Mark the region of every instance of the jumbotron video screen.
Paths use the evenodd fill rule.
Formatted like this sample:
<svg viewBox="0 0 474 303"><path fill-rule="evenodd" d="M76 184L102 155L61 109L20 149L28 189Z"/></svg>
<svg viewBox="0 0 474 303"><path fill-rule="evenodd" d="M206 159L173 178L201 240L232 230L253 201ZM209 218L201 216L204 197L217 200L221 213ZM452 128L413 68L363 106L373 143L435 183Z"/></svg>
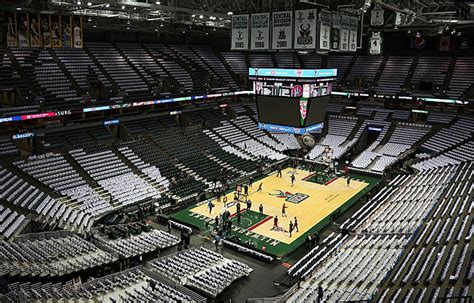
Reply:
<svg viewBox="0 0 474 303"><path fill-rule="evenodd" d="M302 118L300 103L300 98L293 98L269 96L256 96L259 122L273 124L295 127L306 127L324 122L327 106L331 97L327 96L316 98L308 99L306 112L305 119Z"/></svg>

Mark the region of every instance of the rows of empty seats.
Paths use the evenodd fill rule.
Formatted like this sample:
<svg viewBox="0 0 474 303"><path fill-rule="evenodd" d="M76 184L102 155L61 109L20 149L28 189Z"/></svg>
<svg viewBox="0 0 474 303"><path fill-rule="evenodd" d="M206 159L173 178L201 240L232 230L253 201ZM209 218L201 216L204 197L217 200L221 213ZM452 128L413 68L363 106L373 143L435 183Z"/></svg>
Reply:
<svg viewBox="0 0 474 303"><path fill-rule="evenodd" d="M1 275L39 277L56 277L66 275L113 262L117 260L116 256L100 249L91 243L81 238L74 234L66 232L48 232L50 233L37 234L33 235L27 234L15 239L15 241L0 241L0 254L2 261L0 265L0 271Z"/></svg>
<svg viewBox="0 0 474 303"><path fill-rule="evenodd" d="M180 242L179 238L169 233L154 229L149 230L151 231L144 231L139 234L124 238L114 239L109 239L107 236L100 233L99 232L95 233L95 238L98 240L102 247L115 252L123 258L128 258L148 253L170 247L176 245Z"/></svg>
<svg viewBox="0 0 474 303"><path fill-rule="evenodd" d="M238 261L227 259L217 253L202 247L181 251L173 255L148 262L148 267L152 270L176 282L191 286L211 296L215 297L236 280L244 276L248 276L253 270L247 265Z"/></svg>
<svg viewBox="0 0 474 303"><path fill-rule="evenodd" d="M87 152L82 149L69 151L73 157L90 176L100 185L111 194L114 200L118 202L119 206L123 206L135 203L147 199L156 199L161 196L157 189L153 187L142 178L136 174L110 150L106 149L98 149L94 152Z"/></svg>
<svg viewBox="0 0 474 303"><path fill-rule="evenodd" d="M10 139L0 139L0 156L6 157L9 156L14 156L19 154L19 152L14 142Z"/></svg>
<svg viewBox="0 0 474 303"><path fill-rule="evenodd" d="M309 155L310 159L316 159L322 156L327 146L331 147L332 151L332 158L338 159L342 157L355 143L357 139L353 138L347 142L348 137L352 132L357 123L357 119L350 117L346 117L340 116L330 115L328 119L328 123L327 132L326 136L310 151Z"/></svg>
<svg viewBox="0 0 474 303"><path fill-rule="evenodd" d="M474 82L474 76L472 72L471 72L474 68L474 57L457 57L455 67L448 87L449 87L447 94L451 97L458 98L462 97L472 86Z"/></svg>
<svg viewBox="0 0 474 303"><path fill-rule="evenodd" d="M275 150L281 152L285 150L286 146L275 140L270 136L269 136L262 130L258 128L256 123L252 119L247 116L240 116L232 121L236 126L250 135L257 140L269 146Z"/></svg>
<svg viewBox="0 0 474 303"><path fill-rule="evenodd" d="M383 56L357 56L356 60L353 65L349 73L346 78L347 81L354 81L358 79L361 79L370 85L373 84L376 75L378 71L383 60Z"/></svg>
<svg viewBox="0 0 474 303"><path fill-rule="evenodd" d="M144 92L149 91L149 88L135 71L112 45L107 43L91 43L86 45L92 54L107 72L120 90L124 91L127 94L133 94L139 92Z"/></svg>
<svg viewBox="0 0 474 303"><path fill-rule="evenodd" d="M221 126L213 128L213 131L243 151L257 157L266 157L270 159L276 160L280 160L285 158L284 154L279 153L248 135L241 131L231 123L227 121L221 121Z"/></svg>
<svg viewBox="0 0 474 303"><path fill-rule="evenodd" d="M386 143L378 148L377 152L384 155L392 156L396 157L412 147L420 140L430 132L430 127L427 125L421 125L406 123L398 123L395 129Z"/></svg>
<svg viewBox="0 0 474 303"><path fill-rule="evenodd" d="M290 302L312 302L318 297L317 286L324 288L325 300L330 301L368 300L373 298L379 284L385 281L386 276L391 273L406 245L413 241L411 236L417 232L432 211L433 207L441 201L443 193L448 189L459 194L462 198L452 212L460 211L464 217L465 212L469 213L472 209L465 195L469 192L467 184L454 185L452 181L467 180L472 176L472 162L469 171L462 169L435 169L411 176L407 175L399 175L392 180L389 185L379 192L339 228L343 230L349 230L350 234L332 234L303 258L288 271L288 275L303 277L306 281L299 290L290 297ZM447 213L446 207L438 207L437 212ZM464 227L461 236L466 234L469 228ZM444 228L444 237L448 232L448 228ZM456 226L463 226L459 219ZM406 263L408 269L412 268Z"/></svg>
<svg viewBox="0 0 474 303"><path fill-rule="evenodd" d="M449 287L459 281L468 286L460 289L459 295L466 297L469 293L469 283L473 280L472 263L472 251L470 251L473 233L472 222L472 215L473 205L470 199L474 164L472 161L450 169L456 172L438 204L430 213L414 238L406 249L404 254L383 284L378 294L378 301L401 301L408 302L415 301L424 297L434 300L441 295L437 285L447 281ZM453 287L448 291L453 293Z"/></svg>
<svg viewBox="0 0 474 303"><path fill-rule="evenodd" d="M89 229L93 222L92 217L85 213L77 210L74 206L64 203L62 198L56 199L46 194L41 190L25 181L6 169L0 168L0 198L14 206L34 215L38 217L38 221L49 224L59 224L60 227L69 230L85 231ZM24 216L20 215L16 220L11 223L11 226L16 226L16 224L21 224L15 229L20 229L24 220Z"/></svg>
<svg viewBox="0 0 474 303"><path fill-rule="evenodd" d="M222 62L217 56L212 48L208 46L192 46L193 49L200 57L206 64L210 66L217 76L219 78L223 79L225 83L229 86L234 90L238 90L239 86Z"/></svg>
<svg viewBox="0 0 474 303"><path fill-rule="evenodd" d="M471 137L474 132L474 119L470 118L461 118L456 121L450 127L442 129L421 145L421 148L433 153L439 153L455 146L471 138Z"/></svg>
<svg viewBox="0 0 474 303"><path fill-rule="evenodd" d="M434 86L433 90L436 90L436 87L442 87L444 84L445 78L447 74L450 63L451 57L420 57L416 66L415 70L411 80L411 84L418 88L421 81L425 81L432 82ZM433 92L429 92L413 93L414 96L430 94Z"/></svg>
<svg viewBox="0 0 474 303"><path fill-rule="evenodd" d="M19 284L18 282L10 284L10 292L0 297L1 302L11 302L54 301L66 300L75 301L133 302L205 302L205 298L192 291L180 286L174 285L160 277L148 272L145 268L138 267L130 269L88 281L79 285L73 285L72 281L64 283L28 283Z"/></svg>
<svg viewBox="0 0 474 303"><path fill-rule="evenodd" d="M284 68L291 69L300 68L300 65L297 53L291 52L279 52L274 54L276 61L278 69L279 68ZM311 67L314 69L317 67Z"/></svg>
<svg viewBox="0 0 474 303"><path fill-rule="evenodd" d="M448 151L432 157L428 155L427 160L426 158L412 165L412 167L421 170L427 170L433 168L456 165L463 162L474 161L474 140L469 141L460 145L455 148Z"/></svg>
<svg viewBox="0 0 474 303"><path fill-rule="evenodd" d="M377 87L376 89L377 93L393 95L398 94L405 83L407 77L411 66L413 61L413 57L401 56L389 56L386 62L385 66L377 83Z"/></svg>
<svg viewBox="0 0 474 303"><path fill-rule="evenodd" d="M239 52L222 52L221 54L225 61L229 66L232 71L236 74L241 75L247 75L248 73L248 68L244 54Z"/></svg>
<svg viewBox="0 0 474 303"><path fill-rule="evenodd" d="M250 67L259 68L269 68L274 67L274 65L271 54L269 53L249 53L248 55L249 57Z"/></svg>
<svg viewBox="0 0 474 303"><path fill-rule="evenodd" d="M31 156L24 160L15 162L15 165L36 179L42 182L53 190L71 198L71 203L76 210L86 213L93 217L100 216L104 213L113 210L112 206L95 190L90 186L87 183L63 156L59 154L49 153L37 156Z"/></svg>
<svg viewBox="0 0 474 303"><path fill-rule="evenodd" d="M322 60L322 56L316 53L307 53L309 54L300 55L301 60L303 64L303 67L307 69L316 69L321 68ZM338 71L338 76L339 74L339 69ZM331 66L328 67L332 68Z"/></svg>

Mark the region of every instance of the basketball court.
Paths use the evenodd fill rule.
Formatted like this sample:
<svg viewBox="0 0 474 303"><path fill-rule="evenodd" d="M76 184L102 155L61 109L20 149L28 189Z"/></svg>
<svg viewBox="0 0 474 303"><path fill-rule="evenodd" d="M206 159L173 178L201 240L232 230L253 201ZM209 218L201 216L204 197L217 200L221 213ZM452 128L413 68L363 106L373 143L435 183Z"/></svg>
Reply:
<svg viewBox="0 0 474 303"><path fill-rule="evenodd" d="M329 222L331 214L338 210L344 211L378 183L379 179L350 174L351 180L348 187L347 179L343 176L326 179L324 183L315 183L315 176L304 170L288 168L282 171L282 177L277 177L275 172L255 182L250 188L248 198L253 203L249 212L246 203L241 203L241 219L239 224L236 217L237 208L234 199L234 191L227 193L227 208L231 214L233 226L231 235L236 235L244 242L250 242L256 248L276 255L281 256L293 250L304 243L308 233L317 231ZM171 216L174 219L204 229L214 227L214 220L224 209L223 197L220 202L212 200L213 207L211 213L208 202L181 211ZM299 231L294 231L290 238L289 229L289 223L297 218ZM286 207L286 216L282 216L282 207L285 202ZM291 174L295 174L296 180L292 187L291 180ZM274 228L274 217L278 218L278 228ZM263 204L263 214L259 213L259 204ZM262 182L262 192L256 191Z"/></svg>

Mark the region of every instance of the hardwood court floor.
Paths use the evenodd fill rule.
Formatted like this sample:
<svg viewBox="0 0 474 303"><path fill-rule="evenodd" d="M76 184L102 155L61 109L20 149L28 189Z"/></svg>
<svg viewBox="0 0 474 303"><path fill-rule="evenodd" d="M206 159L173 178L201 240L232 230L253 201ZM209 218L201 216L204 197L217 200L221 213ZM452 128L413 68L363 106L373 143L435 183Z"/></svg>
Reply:
<svg viewBox="0 0 474 303"><path fill-rule="evenodd" d="M293 170L289 168L282 171L283 177L279 178L274 174L255 182L249 190L249 198L252 202L251 210L258 212L259 204L263 204L263 213L272 218L258 222L250 228L251 232L287 244L291 244L314 226L326 218L333 212L369 185L369 183L356 179L351 179L349 187L344 177L337 178L324 185L302 180L310 175L308 171L296 169L296 181L292 187L290 178ZM208 218L215 218L224 207L223 202L212 201L215 206L210 214L207 202L189 210L192 212ZM294 222L294 217L298 219L299 232L295 232L289 238L289 224L290 220ZM278 225L285 230L277 231L271 230L273 226L273 218L278 215ZM286 217L282 217L282 203L286 203ZM234 192L229 192L227 196L228 201L233 201ZM232 205L229 210L232 215L236 212L236 206ZM256 192L260 183L264 183L262 192ZM297 201L299 199L303 200L297 204L287 200ZM245 203L241 203L241 210L246 208Z"/></svg>

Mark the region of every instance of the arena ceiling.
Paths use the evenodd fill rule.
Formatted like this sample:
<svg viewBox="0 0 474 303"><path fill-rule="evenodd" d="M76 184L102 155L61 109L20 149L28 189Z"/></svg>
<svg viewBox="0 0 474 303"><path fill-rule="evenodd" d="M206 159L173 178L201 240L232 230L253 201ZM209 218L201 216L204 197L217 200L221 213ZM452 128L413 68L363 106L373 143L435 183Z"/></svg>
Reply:
<svg viewBox="0 0 474 303"><path fill-rule="evenodd" d="M385 10L399 13L407 19L399 28L387 26L387 30L395 30L420 27L430 27L435 28L440 26L463 27L474 27L474 1L438 0L278 0L36 0L16 1L4 0L2 5L3 9L32 11L53 14L70 14L86 16L90 24L99 25L105 28L128 28L134 24L139 24L142 30L175 29L177 25L188 29L203 28L207 30L225 30L229 28L232 14L259 12L268 12L280 10L288 10L297 8L320 7L332 10L342 10L360 14L376 5L382 6Z"/></svg>

